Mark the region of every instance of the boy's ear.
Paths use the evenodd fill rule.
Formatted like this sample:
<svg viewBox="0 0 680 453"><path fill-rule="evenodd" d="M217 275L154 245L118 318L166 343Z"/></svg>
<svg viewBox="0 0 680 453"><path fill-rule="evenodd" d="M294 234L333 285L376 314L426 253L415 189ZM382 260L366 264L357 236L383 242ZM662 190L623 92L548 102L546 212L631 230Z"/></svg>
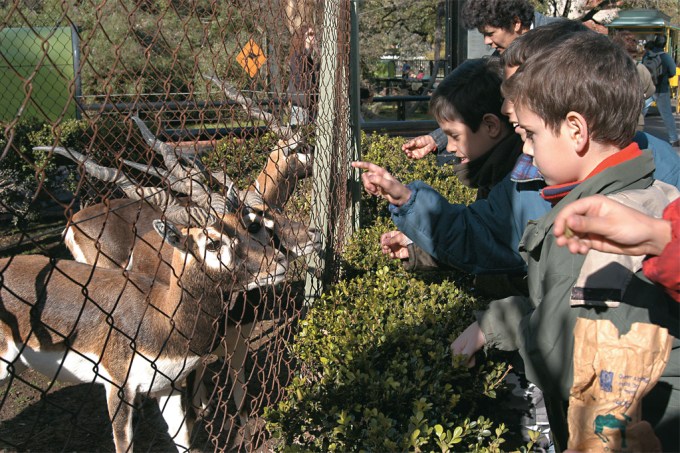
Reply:
<svg viewBox="0 0 680 453"><path fill-rule="evenodd" d="M582 154L586 148L589 140L588 124L584 117L578 112L571 111L567 113L565 121L565 126L568 134L574 145L575 150L578 154Z"/></svg>
<svg viewBox="0 0 680 453"><path fill-rule="evenodd" d="M490 138L495 139L499 138L503 132L503 122L498 116L488 113L483 116L482 121L481 127L485 128Z"/></svg>
<svg viewBox="0 0 680 453"><path fill-rule="evenodd" d="M512 29L514 33L519 34L519 33L522 29L522 23L519 17L515 16L513 19Z"/></svg>

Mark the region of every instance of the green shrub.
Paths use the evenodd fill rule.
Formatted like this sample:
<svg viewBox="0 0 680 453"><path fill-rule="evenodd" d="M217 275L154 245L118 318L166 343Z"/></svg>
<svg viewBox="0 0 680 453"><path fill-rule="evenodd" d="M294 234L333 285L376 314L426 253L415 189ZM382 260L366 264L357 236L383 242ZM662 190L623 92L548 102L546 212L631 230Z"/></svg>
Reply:
<svg viewBox="0 0 680 453"><path fill-rule="evenodd" d="M332 287L316 302L300 325L291 352L299 370L279 404L264 411L267 427L280 451L363 451L367 452L404 451L500 451L502 447L528 449L532 444L522 446L517 434L508 432L505 422L517 423L518 414L504 406L505 386L503 377L508 368L501 354L490 355L471 370L459 358L451 356L449 345L473 320L472 311L486 304L471 295L471 277L463 274L435 272L431 275L406 273L397 260L392 260L381 252L379 240L381 234L395 228L386 211L387 203L364 193L362 200L363 228L356 232L344 247L341 258L344 279ZM417 161L409 161L400 149L404 139L376 135L364 138L363 159L385 167L402 181L424 180L454 203L470 203L476 192L461 185L453 175L451 167L438 167L433 156Z"/></svg>
<svg viewBox="0 0 680 453"><path fill-rule="evenodd" d="M50 199L47 195L68 189L66 176L63 171L60 172L55 160L50 158L48 152L32 150L34 146L55 144L74 148L83 147L84 139L85 123L68 119L55 130L49 125L33 119L19 120L13 129L10 136L6 137L4 131L0 131L0 145L7 154L0 161L0 208L11 216L11 222L15 225L30 223L38 219L42 206L40 202L42 198Z"/></svg>
<svg viewBox="0 0 680 453"><path fill-rule="evenodd" d="M469 322L472 309L479 304L467 292L451 282L428 284L416 278L406 278L387 267L337 284L318 301L303 321L292 349L294 357L299 360L301 372L287 389L287 396L277 407L267 410L268 430L281 442L280 449L286 451L304 450L317 451L494 451L503 441L504 425L496 425L481 415L491 413L496 391L502 381L505 364L488 361L472 373L459 359L453 360L448 345Z"/></svg>

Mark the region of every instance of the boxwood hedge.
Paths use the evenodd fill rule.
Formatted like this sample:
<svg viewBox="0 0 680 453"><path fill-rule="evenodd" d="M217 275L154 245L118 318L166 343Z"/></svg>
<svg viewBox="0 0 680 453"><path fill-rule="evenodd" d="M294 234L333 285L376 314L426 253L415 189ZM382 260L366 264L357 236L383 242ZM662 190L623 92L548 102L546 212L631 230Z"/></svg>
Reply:
<svg viewBox="0 0 680 453"><path fill-rule="evenodd" d="M362 228L354 234L342 253L344 278L326 291L300 322L299 329L290 349L299 369L278 405L265 410L266 425L279 451L360 451L365 452L420 451L499 451L505 448L527 450L533 444L523 445L504 423L517 418L502 403L506 389L503 378L509 369L502 357L489 356L473 369L467 368L460 357L452 357L448 346L472 320L472 311L486 303L472 294L469 276L449 273L423 275L406 273L397 262L382 255L378 241L381 233L394 229L383 201L364 193L362 201ZM400 150L403 139L375 135L363 138L363 158L388 168L397 178L406 182L419 178L432 185L453 202L470 203L476 194L459 184L450 167L437 165L433 156L417 161L408 161Z"/></svg>

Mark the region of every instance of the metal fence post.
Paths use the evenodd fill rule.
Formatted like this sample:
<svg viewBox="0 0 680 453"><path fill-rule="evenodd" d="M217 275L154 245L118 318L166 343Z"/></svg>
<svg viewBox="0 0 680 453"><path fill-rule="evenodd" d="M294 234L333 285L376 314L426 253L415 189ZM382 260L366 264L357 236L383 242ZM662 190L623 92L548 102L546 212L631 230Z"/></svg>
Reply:
<svg viewBox="0 0 680 453"><path fill-rule="evenodd" d="M317 118L316 139L312 172L313 176L312 201L310 217L310 226L314 226L321 232L323 242L321 255L308 255L308 269L305 287L305 303L307 307L311 306L314 300L319 297L323 289L323 276L329 257L333 253L330 220L331 207L329 203L331 198L332 162L335 141L334 137L335 129L329 126L333 124L338 113L335 108L337 91L336 81L338 72L338 35L337 16L334 12L334 2L325 2L322 27L324 31L321 43L321 58L319 82L318 114Z"/></svg>

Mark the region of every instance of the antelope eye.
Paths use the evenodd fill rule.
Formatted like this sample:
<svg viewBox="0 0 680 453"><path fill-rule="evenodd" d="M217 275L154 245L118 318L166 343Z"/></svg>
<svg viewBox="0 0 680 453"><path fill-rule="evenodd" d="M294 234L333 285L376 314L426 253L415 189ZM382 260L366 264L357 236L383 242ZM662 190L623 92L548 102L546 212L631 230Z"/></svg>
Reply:
<svg viewBox="0 0 680 453"><path fill-rule="evenodd" d="M206 250L211 252L215 252L219 250L221 246L221 241L210 238L208 238L207 241L206 246Z"/></svg>

